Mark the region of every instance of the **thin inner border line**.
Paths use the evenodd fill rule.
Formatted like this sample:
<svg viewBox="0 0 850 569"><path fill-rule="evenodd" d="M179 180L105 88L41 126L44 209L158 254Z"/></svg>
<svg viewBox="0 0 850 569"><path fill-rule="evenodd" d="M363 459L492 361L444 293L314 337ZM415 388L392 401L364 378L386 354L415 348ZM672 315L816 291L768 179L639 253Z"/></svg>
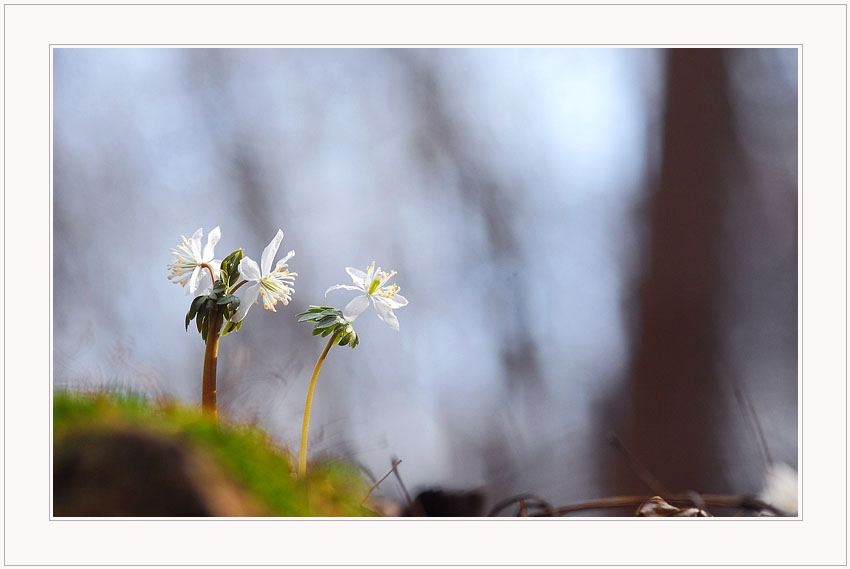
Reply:
<svg viewBox="0 0 850 569"><path fill-rule="evenodd" d="M452 43L438 44L373 44L369 43L357 44L350 43L332 44L195 44L51 44L49 46L49 68L51 89L49 107L50 116L49 125L51 132L49 153L50 175L50 193L52 197L52 88L52 57L53 49L65 46L114 46L129 47L127 46L167 49L173 46L191 46L198 49L209 48L213 46L226 46L232 49L241 46L264 46L269 48L282 47L293 48L303 46L361 47L366 46L397 47L458 46L474 46L483 48L497 46L519 47L528 46L567 47L596 46L654 47L660 49L681 46L692 47L696 49L708 46L722 48L735 48L739 46L757 46L766 48L781 47L792 47L799 48L798 91L800 114L798 121L799 128L798 137L798 148L801 155L798 186L797 190L800 196L800 210L798 214L800 249L799 255L800 285L798 313L799 320L798 325L799 340L802 347L802 226L802 119L803 97L802 89L803 83L803 44L765 44L761 43L745 44L614 44L607 43L591 44L586 43L576 44L499 44L456 44ZM48 513L48 522L93 522L138 521L210 521L271 522L288 521L292 522L313 521L326 521L355 522L362 521L366 518L289 517L214 517L200 518L172 517L162 518L152 517L148 518L126 517L103 518L73 517L53 518L52 513L52 481L51 484L49 502L51 509ZM398 517L396 518L369 518L374 520L403 521L433 521L437 522L460 521L498 520L513 522L516 518L506 517L454 518L410 518ZM561 516L554 518L526 518L540 520L546 523L552 523L551 520L617 522L634 522L638 518L626 517L595 517ZM798 375L800 415L798 421L798 450L802 458L802 398L803 394L802 371L802 348L798 356L799 375ZM800 515L792 518L761 518L731 517L715 518L724 521L751 522L760 523L767 520L769 524L777 521L796 522L802 522L804 518ZM50 393L51 399L50 412L50 453L51 461L50 465L51 479L53 470L52 459L52 405L53 385L52 362L52 333L50 339L50 350L51 354L50 365L51 370L50 379ZM635 566L679 566L676 564L648 564ZM802 502L802 477L797 488ZM51 268L52 266L52 220L50 232L51 238ZM51 280L51 319L52 317L52 278ZM778 566L774 564L753 565L754 566ZM4 444L4 474L5 472L5 442ZM715 565L688 565L692 566L717 566ZM4 98L4 121L5 119L5 96ZM394 4L402 7L409 4ZM4 95L5 93L5 72L4 74ZM217 566L204 564L196 566ZM4 533L4 553L5 551L5 531ZM265 6L274 4L255 4ZM4 476L4 495L5 493L5 474ZM383 566L381 565L361 565L365 566ZM4 520L5 518L5 500L4 502ZM842 5L840 4L822 4L826 5ZM52 200L50 205L52 217ZM266 565L248 565L252 566L268 566ZM186 5L201 5L199 4L182 4ZM5 64L5 48L4 50L4 66ZM761 6L766 4L752 4ZM56 4L43 4L52 6ZM544 4L548 6L557 4ZM536 565L540 566L552 566L550 565ZM373 4L382 6L385 4ZM783 566L794 566L791 564ZM348 6L352 4L342 4ZM845 518L847 513L845 509ZM673 520L676 518L667 518Z"/></svg>

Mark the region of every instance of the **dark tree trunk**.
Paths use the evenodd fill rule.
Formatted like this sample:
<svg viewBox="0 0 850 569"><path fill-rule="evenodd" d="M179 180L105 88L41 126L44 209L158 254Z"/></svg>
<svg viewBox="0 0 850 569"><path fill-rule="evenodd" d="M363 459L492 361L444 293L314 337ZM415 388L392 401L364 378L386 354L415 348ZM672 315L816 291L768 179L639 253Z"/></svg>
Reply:
<svg viewBox="0 0 850 569"><path fill-rule="evenodd" d="M666 105L663 136L663 154L660 177L649 207L649 250L639 294L630 373L633 413L633 429L622 428L634 457L669 490L729 491L725 484L720 426L724 413L718 376L720 292L723 286L721 250L724 209L730 189L730 170L737 153L729 98L726 59L729 51L710 49L685 49L669 51Z"/></svg>

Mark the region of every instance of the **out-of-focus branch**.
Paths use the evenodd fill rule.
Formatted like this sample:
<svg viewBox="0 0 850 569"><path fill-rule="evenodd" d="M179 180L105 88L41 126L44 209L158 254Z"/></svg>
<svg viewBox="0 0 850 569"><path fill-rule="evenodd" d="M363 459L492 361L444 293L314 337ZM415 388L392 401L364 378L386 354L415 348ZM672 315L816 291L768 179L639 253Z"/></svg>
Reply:
<svg viewBox="0 0 850 569"><path fill-rule="evenodd" d="M563 516L575 512L601 509L636 508L648 500L649 496L633 496L617 496L575 503L556 508L549 513L534 514L535 517L552 516ZM748 495L738 496L733 495L701 494L699 496L703 504L710 507L734 508L755 511L768 511L777 516L786 516L787 514L753 496ZM691 505L695 503L693 496L687 495L665 496L665 500L671 504Z"/></svg>

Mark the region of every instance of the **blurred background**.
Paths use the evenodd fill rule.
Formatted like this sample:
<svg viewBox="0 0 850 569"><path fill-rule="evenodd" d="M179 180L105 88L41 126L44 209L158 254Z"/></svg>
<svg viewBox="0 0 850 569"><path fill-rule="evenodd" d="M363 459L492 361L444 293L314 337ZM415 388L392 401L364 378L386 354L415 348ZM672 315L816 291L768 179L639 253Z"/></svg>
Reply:
<svg viewBox="0 0 850 569"><path fill-rule="evenodd" d="M797 467L797 204L797 51L779 49L61 49L53 50L54 388L111 387L199 405L204 344L182 321L192 299L167 279L168 250L199 227L223 229L217 259L240 247L255 260L280 227L286 233L280 252L297 251L289 267L299 273L293 303L273 313L254 307L240 331L221 340L217 399L222 414L262 426L280 443L296 449L310 372L324 344L293 317L312 303L344 306L355 293L340 290L322 298L327 286L348 282L345 266L391 268L410 305L396 311L402 329L395 333L369 310L358 319L359 348L332 350L320 377L312 417L310 453L348 457L379 478L399 456L401 477L411 492L429 488L481 491L487 508L516 493L533 493L556 505L622 493L695 490L712 493L757 493L773 461ZM401 502L402 488L390 478L379 492Z"/></svg>

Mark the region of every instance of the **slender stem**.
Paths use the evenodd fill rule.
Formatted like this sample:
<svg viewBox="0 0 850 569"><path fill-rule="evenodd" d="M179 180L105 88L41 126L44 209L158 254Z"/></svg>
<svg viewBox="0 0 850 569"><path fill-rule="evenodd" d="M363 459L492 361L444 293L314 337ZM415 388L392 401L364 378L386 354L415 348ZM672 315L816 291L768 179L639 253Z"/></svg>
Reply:
<svg viewBox="0 0 850 569"><path fill-rule="evenodd" d="M210 273L213 284L216 280L212 266L206 263L201 263L200 267L204 267L207 268Z"/></svg>
<svg viewBox="0 0 850 569"><path fill-rule="evenodd" d="M206 342L202 388L202 406L204 413L217 419L216 390L216 379L217 357L220 334L221 318L221 312L217 307L212 317Z"/></svg>
<svg viewBox="0 0 850 569"><path fill-rule="evenodd" d="M303 478L306 473L308 436L310 417L313 396L319 372L328 353L337 338L338 334L334 333L330 338L322 353L316 363L308 390L303 421L299 456L298 471L298 477Z"/></svg>
<svg viewBox="0 0 850 569"><path fill-rule="evenodd" d="M243 285L247 283L249 281L245 280L243 280L240 282L231 289L230 292L232 294L234 292Z"/></svg>

